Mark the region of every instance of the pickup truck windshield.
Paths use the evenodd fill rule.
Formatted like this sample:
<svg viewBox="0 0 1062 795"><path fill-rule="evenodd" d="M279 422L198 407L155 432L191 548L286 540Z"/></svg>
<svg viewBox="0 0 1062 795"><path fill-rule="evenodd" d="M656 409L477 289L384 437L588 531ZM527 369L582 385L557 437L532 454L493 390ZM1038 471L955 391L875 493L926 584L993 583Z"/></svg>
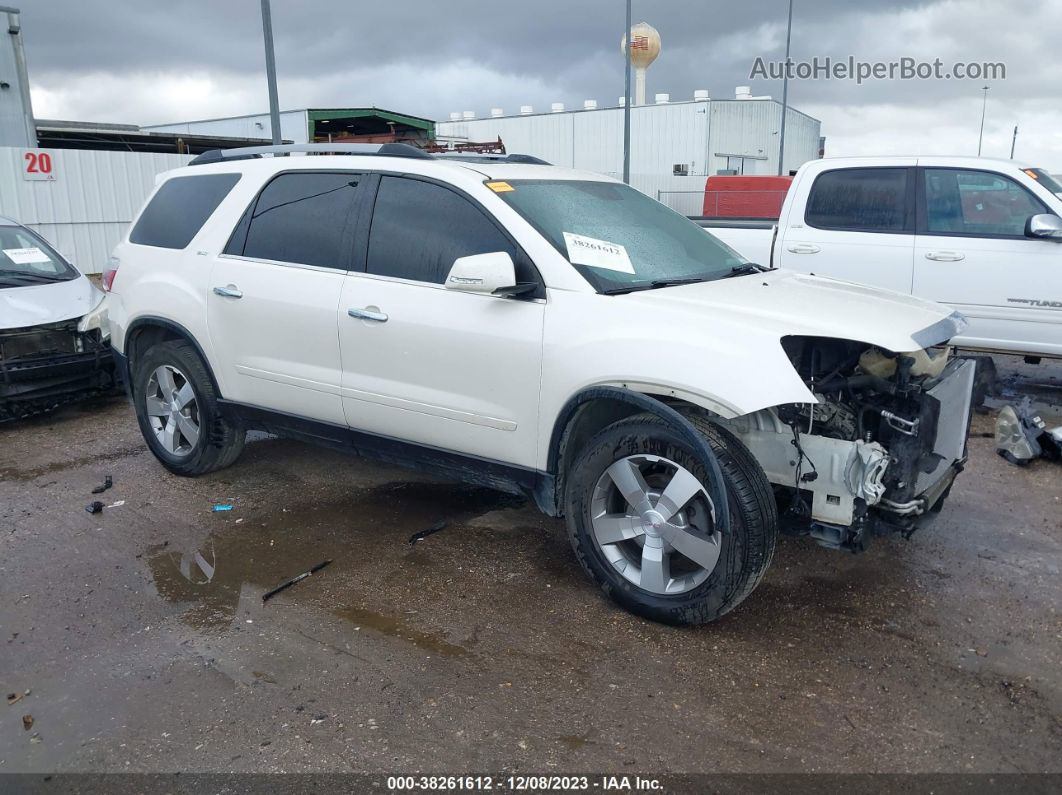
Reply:
<svg viewBox="0 0 1062 795"><path fill-rule="evenodd" d="M600 293L617 293L720 278L747 272L742 257L685 217L626 185L607 182L558 180L519 180L503 182L488 182L489 186L544 236Z"/></svg>
<svg viewBox="0 0 1062 795"><path fill-rule="evenodd" d="M1042 169L1034 168L1025 172L1034 179L1062 200L1062 184L1056 179Z"/></svg>
<svg viewBox="0 0 1062 795"><path fill-rule="evenodd" d="M78 272L68 264L40 238L22 227L0 225L0 289L33 285L73 279L78 276Z"/></svg>

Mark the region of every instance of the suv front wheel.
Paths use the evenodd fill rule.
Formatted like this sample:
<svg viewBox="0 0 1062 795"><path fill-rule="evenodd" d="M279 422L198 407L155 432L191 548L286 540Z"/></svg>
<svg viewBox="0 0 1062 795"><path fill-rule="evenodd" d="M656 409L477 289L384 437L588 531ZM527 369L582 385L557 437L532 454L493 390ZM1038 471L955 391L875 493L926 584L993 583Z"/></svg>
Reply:
<svg viewBox="0 0 1062 795"><path fill-rule="evenodd" d="M629 610L650 619L673 624L703 624L721 617L748 596L760 581L773 555L777 532L777 509L769 482L751 453L731 433L696 415L688 417L716 457L726 488L730 517L729 532L725 535L716 529L716 508L706 487L708 468L685 438L653 414L642 414L614 423L597 434L581 452L568 476L565 511L570 538L579 562L613 599Z"/></svg>
<svg viewBox="0 0 1062 795"><path fill-rule="evenodd" d="M149 448L162 464L173 473L185 476L201 475L229 466L237 459L243 449L245 434L243 429L222 415L211 379L201 358L193 346L185 341L169 341L152 346L135 364L132 391L138 423Z"/></svg>

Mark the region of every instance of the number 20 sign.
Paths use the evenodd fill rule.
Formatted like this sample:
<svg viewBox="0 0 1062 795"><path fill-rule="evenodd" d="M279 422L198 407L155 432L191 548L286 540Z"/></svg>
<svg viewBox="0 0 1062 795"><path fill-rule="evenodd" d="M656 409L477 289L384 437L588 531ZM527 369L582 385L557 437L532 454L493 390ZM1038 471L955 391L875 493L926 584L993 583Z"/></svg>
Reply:
<svg viewBox="0 0 1062 795"><path fill-rule="evenodd" d="M28 180L54 181L56 178L52 156L48 152L36 150L29 150L24 153L23 162L23 179Z"/></svg>

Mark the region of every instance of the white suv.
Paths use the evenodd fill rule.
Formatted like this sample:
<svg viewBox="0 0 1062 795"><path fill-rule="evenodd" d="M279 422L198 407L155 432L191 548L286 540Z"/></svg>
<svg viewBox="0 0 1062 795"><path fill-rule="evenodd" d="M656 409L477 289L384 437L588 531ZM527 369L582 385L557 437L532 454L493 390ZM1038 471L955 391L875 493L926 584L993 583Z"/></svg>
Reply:
<svg viewBox="0 0 1062 795"><path fill-rule="evenodd" d="M647 617L673 623L701 623L720 617L745 598L764 575L780 528L811 535L825 545L856 550L878 528L912 532L919 518L939 508L964 460L974 365L934 349L961 330L964 320L941 305L886 291L751 265L690 221L613 179L508 157L437 158L407 146L302 145L209 153L163 176L127 238L115 250L108 275L110 336L129 383L143 437L162 464L179 475L198 475L233 463L249 428L264 429L528 496L549 516L565 516L575 553L589 574L618 602Z"/></svg>

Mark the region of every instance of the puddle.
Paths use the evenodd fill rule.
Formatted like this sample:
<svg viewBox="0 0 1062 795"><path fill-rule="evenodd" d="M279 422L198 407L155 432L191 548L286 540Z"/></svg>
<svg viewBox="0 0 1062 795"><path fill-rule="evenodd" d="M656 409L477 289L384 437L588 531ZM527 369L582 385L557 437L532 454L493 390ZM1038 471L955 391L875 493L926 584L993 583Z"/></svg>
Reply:
<svg viewBox="0 0 1062 795"><path fill-rule="evenodd" d="M445 544L447 535L461 532L461 524L491 511L523 505L522 498L484 488L445 483L396 482L354 492L346 499L308 506L289 505L286 512L269 506L265 516L240 506L224 519L212 516L205 519L218 527L193 549L160 544L146 551L145 557L159 595L171 602L189 605L181 618L189 625L203 629L222 629L233 621L245 588L257 600L268 590L328 559L335 560L330 567L294 586L269 603L270 607L298 597L299 591L311 590L314 598L321 599L319 582L343 582L342 574L385 560L391 565L430 565L432 559L424 550L432 545ZM372 613L349 604L349 596L335 614L384 634L401 637L421 647L442 654L466 653L465 649L434 636L406 628L399 618ZM410 547L409 536L441 521L447 521L447 528Z"/></svg>
<svg viewBox="0 0 1062 795"><path fill-rule="evenodd" d="M448 642L441 634L429 633L409 628L399 616L379 613L359 607L350 607L336 610L335 614L351 623L360 629L369 628L381 634L405 640L422 649L443 656L451 657L467 655L469 651L464 647Z"/></svg>

